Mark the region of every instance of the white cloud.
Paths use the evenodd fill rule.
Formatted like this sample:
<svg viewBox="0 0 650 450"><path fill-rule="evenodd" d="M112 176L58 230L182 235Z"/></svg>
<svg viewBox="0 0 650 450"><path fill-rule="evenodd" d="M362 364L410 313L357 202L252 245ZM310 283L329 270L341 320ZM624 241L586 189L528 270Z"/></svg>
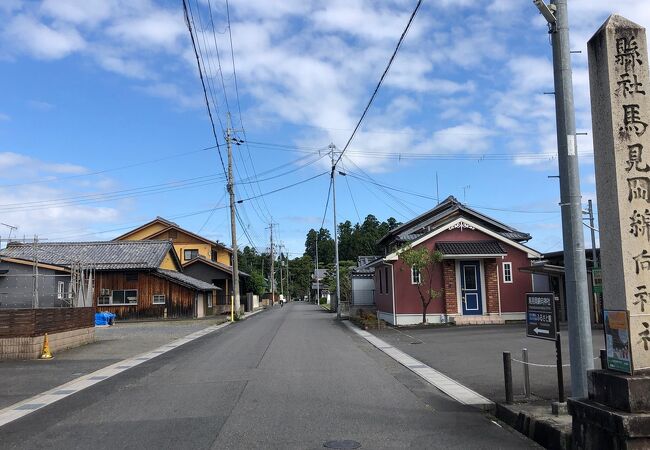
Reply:
<svg viewBox="0 0 650 450"><path fill-rule="evenodd" d="M43 208L46 204L40 203L79 195L78 187L83 186L85 194L96 192L101 186L96 183L86 185L76 179L68 179L64 182L43 182L46 180L88 173L88 169L79 165L62 162L48 162L15 152L0 152L0 169L5 175L5 184L0 186L0 196L3 200L0 209L4 222L19 227L14 237L24 235L31 238L36 233L43 239L52 234L67 232L72 228L97 225L105 225L120 219L120 208L89 204L47 204L48 208Z"/></svg>
<svg viewBox="0 0 650 450"><path fill-rule="evenodd" d="M2 113L0 113L0 122L4 121L8 121L11 120L10 116L6 114Z"/></svg>
<svg viewBox="0 0 650 450"><path fill-rule="evenodd" d="M80 34L74 29L68 27L56 26L49 26L25 15L19 15L9 22L4 32L5 39L11 43L16 48L27 52L36 58L45 59L58 59L66 56L85 47L86 43Z"/></svg>

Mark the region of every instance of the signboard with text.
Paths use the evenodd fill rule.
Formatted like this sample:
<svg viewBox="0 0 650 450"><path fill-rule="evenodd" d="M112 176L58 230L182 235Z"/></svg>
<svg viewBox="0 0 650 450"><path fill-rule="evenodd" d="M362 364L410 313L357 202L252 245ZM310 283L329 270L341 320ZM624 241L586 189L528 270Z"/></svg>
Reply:
<svg viewBox="0 0 650 450"><path fill-rule="evenodd" d="M526 324L527 328L526 335L530 337L555 341L558 330L557 320L555 312L555 297L553 293L526 293Z"/></svg>
<svg viewBox="0 0 650 450"><path fill-rule="evenodd" d="M604 313L604 328L606 341L607 363L607 368L613 370L624 372L630 374L632 373L630 346L628 315L627 311L616 311L606 310Z"/></svg>

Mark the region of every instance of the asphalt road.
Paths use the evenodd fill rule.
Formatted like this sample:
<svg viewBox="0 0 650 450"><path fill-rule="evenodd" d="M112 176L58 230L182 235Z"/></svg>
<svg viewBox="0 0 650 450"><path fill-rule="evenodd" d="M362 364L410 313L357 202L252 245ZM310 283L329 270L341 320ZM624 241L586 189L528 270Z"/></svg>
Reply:
<svg viewBox="0 0 650 450"><path fill-rule="evenodd" d="M511 351L514 392L516 396L523 394L524 376L523 365L515 360L522 360L522 348L528 349L530 363L544 365L529 367L531 390L535 397L546 400L557 400L558 395L557 384L555 343L551 341L526 337L525 324L507 324L509 325L441 327L413 329L403 328L398 329L392 328L371 331L374 335L470 388L495 401L505 401L503 366L503 351ZM599 357L599 349L605 347L603 330L593 329L592 336L594 357ZM567 328L563 323L562 329L563 364L570 364L570 358ZM571 393L570 367L563 367L565 392L568 397ZM594 365L599 368L600 360L594 359Z"/></svg>
<svg viewBox="0 0 650 450"><path fill-rule="evenodd" d="M478 410L461 406L424 382L333 320L332 315L305 304L290 304L283 308L276 308L196 340L0 428L0 449L76 448L111 449L121 448L157 449L318 449L328 440L351 439L368 449L428 448L505 449L540 448L522 436L493 422Z"/></svg>

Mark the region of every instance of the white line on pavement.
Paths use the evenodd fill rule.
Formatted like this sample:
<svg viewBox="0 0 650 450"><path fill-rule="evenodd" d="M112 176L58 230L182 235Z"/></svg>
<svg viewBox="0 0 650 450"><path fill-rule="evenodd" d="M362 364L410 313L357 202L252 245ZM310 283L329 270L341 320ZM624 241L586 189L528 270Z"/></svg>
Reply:
<svg viewBox="0 0 650 450"><path fill-rule="evenodd" d="M436 370L396 348L366 331L361 330L348 321L344 321L345 325L356 334L362 337L374 346L425 380L450 397L462 404L476 407L482 410L490 410L494 409L494 402Z"/></svg>
<svg viewBox="0 0 650 450"><path fill-rule="evenodd" d="M218 325L212 325L153 350L115 363L91 373L84 375L66 383L0 410L0 427L73 394L112 377L172 350L182 345L230 325L233 322L226 322ZM248 318L262 311L258 310L244 316Z"/></svg>

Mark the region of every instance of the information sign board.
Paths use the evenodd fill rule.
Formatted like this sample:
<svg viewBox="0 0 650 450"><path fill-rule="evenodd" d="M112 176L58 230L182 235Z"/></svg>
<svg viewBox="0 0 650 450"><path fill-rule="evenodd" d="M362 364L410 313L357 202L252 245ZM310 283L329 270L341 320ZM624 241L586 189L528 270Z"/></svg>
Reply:
<svg viewBox="0 0 650 450"><path fill-rule="evenodd" d="M555 310L555 297L553 293L526 293L526 314L527 336L540 339L555 340L558 330L557 320Z"/></svg>

